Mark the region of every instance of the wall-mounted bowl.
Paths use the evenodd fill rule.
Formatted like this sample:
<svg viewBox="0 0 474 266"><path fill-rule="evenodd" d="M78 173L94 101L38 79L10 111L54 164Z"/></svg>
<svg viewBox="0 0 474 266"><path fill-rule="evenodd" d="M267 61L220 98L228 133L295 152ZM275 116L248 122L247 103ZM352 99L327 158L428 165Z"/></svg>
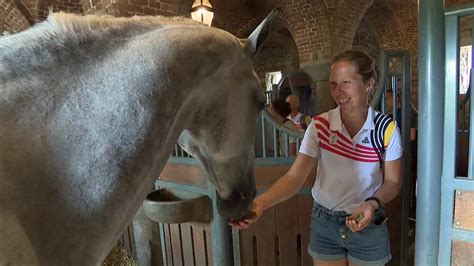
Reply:
<svg viewBox="0 0 474 266"><path fill-rule="evenodd" d="M149 193L143 204L146 215L153 221L161 223L182 223L194 221L197 222L206 222L210 220L210 214L211 202L208 196L182 191L166 189L160 189Z"/></svg>

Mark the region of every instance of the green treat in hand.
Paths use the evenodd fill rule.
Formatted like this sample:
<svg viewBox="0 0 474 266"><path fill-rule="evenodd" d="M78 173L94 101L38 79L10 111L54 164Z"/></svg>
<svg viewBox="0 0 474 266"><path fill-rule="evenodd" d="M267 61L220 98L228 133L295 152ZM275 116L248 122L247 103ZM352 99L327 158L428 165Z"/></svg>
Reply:
<svg viewBox="0 0 474 266"><path fill-rule="evenodd" d="M357 222L361 221L364 217L364 214L363 213L359 213L355 216L354 220Z"/></svg>

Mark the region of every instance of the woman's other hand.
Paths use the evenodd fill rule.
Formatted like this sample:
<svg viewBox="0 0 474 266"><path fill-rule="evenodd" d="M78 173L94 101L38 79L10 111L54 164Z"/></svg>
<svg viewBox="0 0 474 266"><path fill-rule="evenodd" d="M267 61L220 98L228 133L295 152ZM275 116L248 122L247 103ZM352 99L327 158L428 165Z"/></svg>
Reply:
<svg viewBox="0 0 474 266"><path fill-rule="evenodd" d="M346 225L352 232L356 232L361 230L368 226L372 220L374 213L377 208L377 203L376 203L372 201L365 201L350 215L346 218Z"/></svg>

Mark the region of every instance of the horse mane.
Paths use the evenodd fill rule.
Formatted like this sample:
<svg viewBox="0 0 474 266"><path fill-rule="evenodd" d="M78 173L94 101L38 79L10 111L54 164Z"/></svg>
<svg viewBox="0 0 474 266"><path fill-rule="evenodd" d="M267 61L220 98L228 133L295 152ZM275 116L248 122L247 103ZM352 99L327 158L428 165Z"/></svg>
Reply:
<svg viewBox="0 0 474 266"><path fill-rule="evenodd" d="M182 17L145 16L121 17L115 17L108 15L104 16L94 15L89 15L83 16L61 12L57 13L53 13L49 15L47 21L53 26L65 32L78 32L94 30L103 30L111 28L111 27L116 29L127 26L137 26L159 28L170 24L177 25L175 24L184 25L204 25L188 18Z"/></svg>
<svg viewBox="0 0 474 266"><path fill-rule="evenodd" d="M74 36L78 37L86 35L92 32L98 34L112 30L117 31L123 29L142 29L138 31L153 29L157 29L172 25L186 25L201 26L205 27L205 25L184 17L143 16L121 17L90 15L83 16L75 14L61 12L49 14L47 20L37 24L29 29L12 35L0 36L0 49L6 49L10 46L15 45L23 46L30 41L40 39L51 39L51 37L59 37Z"/></svg>

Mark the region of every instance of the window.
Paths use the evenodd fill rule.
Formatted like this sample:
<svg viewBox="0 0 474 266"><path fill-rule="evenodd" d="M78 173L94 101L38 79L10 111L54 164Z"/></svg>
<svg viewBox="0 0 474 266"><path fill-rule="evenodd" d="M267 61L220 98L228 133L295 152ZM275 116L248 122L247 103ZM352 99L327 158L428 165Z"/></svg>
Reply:
<svg viewBox="0 0 474 266"><path fill-rule="evenodd" d="M265 74L265 81L266 91L272 91L272 85L274 84L278 84L280 81L282 77L282 75L281 71L277 71L275 72L269 72Z"/></svg>
<svg viewBox="0 0 474 266"><path fill-rule="evenodd" d="M460 54L459 81L459 93L462 94L466 94L467 90L469 86L470 77L470 73L472 62L472 45L469 45L465 46L461 46L460 49Z"/></svg>
<svg viewBox="0 0 474 266"><path fill-rule="evenodd" d="M276 71L274 72L267 72L265 75L265 92L267 105L270 104L272 99L274 98L272 94L277 92L273 90L274 85L279 84L279 83L282 78L282 72L280 71Z"/></svg>

